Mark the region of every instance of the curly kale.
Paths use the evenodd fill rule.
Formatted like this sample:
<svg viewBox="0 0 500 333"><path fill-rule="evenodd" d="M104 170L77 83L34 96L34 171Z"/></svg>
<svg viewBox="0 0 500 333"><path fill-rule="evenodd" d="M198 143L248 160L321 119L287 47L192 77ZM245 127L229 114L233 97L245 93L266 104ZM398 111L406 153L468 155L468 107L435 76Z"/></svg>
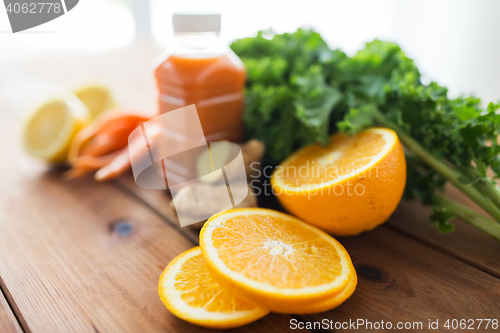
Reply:
<svg viewBox="0 0 500 333"><path fill-rule="evenodd" d="M266 144L266 162L276 164L300 147L312 143L327 144L330 133L341 132L354 134L367 127L380 125L394 129L403 143L407 155L408 175L405 198L416 199L433 206L432 221L442 233L452 231L451 217L459 217L500 240L500 193L493 178L500 176L500 146L497 141L500 130L499 104L490 103L486 108L481 107L481 100L473 97L449 98L447 89L433 82L427 85L421 83L419 71L412 60L407 57L397 44L376 40L366 44L365 48L350 58L340 50L331 50L317 32L299 29L295 33L278 35L271 32L259 32L256 37L237 40L230 47L245 63L248 73L244 119L247 136L258 138ZM443 196L445 182L450 182L481 206L495 221L486 218Z"/></svg>

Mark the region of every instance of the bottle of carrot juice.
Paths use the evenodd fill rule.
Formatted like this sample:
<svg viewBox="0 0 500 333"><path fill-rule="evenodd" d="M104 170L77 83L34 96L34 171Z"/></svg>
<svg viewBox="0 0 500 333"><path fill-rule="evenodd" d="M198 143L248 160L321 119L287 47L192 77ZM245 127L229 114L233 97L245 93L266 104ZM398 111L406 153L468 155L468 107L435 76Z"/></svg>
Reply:
<svg viewBox="0 0 500 333"><path fill-rule="evenodd" d="M159 110L161 114L194 104L197 110L204 136L207 142L226 140L239 143L243 138L242 112L243 108L243 90L246 78L246 72L242 61L234 54L230 48L219 40L221 21L221 14L203 14L175 13L172 18L174 37L166 52L156 62L157 66L154 72L159 92ZM179 181L193 178L192 169L168 160L165 167L179 175ZM190 120L180 122L176 130L180 133L189 133ZM177 137L183 138L181 134ZM187 138L179 140L190 140Z"/></svg>
<svg viewBox="0 0 500 333"><path fill-rule="evenodd" d="M243 91L246 77L246 73L242 62L232 51L228 46L220 42L219 37L221 21L220 14L193 14L175 13L172 18L174 34L173 44L161 58L155 72L159 93L159 107L160 113L165 113L187 105L195 104L207 142L224 140L239 141L243 139L242 125Z"/></svg>

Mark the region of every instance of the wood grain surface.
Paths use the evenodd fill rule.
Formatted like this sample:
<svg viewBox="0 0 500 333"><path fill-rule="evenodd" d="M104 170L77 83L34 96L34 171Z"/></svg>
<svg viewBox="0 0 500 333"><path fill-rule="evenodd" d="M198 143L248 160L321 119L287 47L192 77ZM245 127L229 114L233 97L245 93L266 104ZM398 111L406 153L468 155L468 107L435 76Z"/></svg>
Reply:
<svg viewBox="0 0 500 333"><path fill-rule="evenodd" d="M1 149L12 157L8 162L4 159L0 164L5 176L2 189L10 189L1 193L0 228L0 274L5 285L15 302L25 323L25 331L42 332L141 332L146 329L151 332L194 331L202 330L178 319L168 312L159 299L157 292L158 279L165 266L177 255L194 246L193 242L183 234L183 230L172 227L157 215L110 184L96 183L87 179L70 182L61 181L61 170L49 168L24 156L17 146L11 144L13 131L5 126L0 126ZM271 315L256 323L242 328L242 332L258 330L269 332L288 328L289 316Z"/></svg>
<svg viewBox="0 0 500 333"><path fill-rule="evenodd" d="M167 311L157 295L158 278L166 265L177 255L194 246L194 239L182 229L174 227L153 211L112 183L96 183L90 178L65 183L60 176L63 169L53 168L25 155L19 144L20 113L16 111L27 101L20 97L18 101L9 96L10 103L4 103L5 99L0 99L0 149L8 158L1 159L2 190L0 196L0 277L19 311L18 317L25 332L194 332L205 330L180 320ZM243 332L265 332L288 331L290 316L271 314L263 319L237 330Z"/></svg>
<svg viewBox="0 0 500 333"><path fill-rule="evenodd" d="M23 332L12 310L4 296L0 291L0 332L5 333L18 333ZM0 280L0 285L2 284Z"/></svg>
<svg viewBox="0 0 500 333"><path fill-rule="evenodd" d="M0 80L0 148L6 158L0 159L0 279L3 291L9 295L8 303L0 296L0 332L17 332L21 330L28 332L195 332L205 330L178 319L167 311L157 296L158 277L167 263L175 256L198 243L198 231L194 228L180 228L175 221L175 213L168 209L169 195L163 191L150 191L137 188L130 174L110 183L97 183L90 177L71 182L61 181L61 169L54 169L24 155L19 144L20 117L41 99L86 81L98 78L112 86L119 102L124 106L149 111L154 110L156 92L150 68L151 62L161 50L149 45L135 45L129 48L98 55L85 54L60 56L31 63L16 63L0 66L1 75L13 80ZM289 332L291 319L302 321L365 319L373 321L420 321L471 318L500 318L500 243L457 220L455 233L442 236L427 221L428 210L417 203L403 202L387 224L360 236L340 239L351 255L359 276L359 285L353 296L340 307L326 313L307 316L292 316L272 314L257 322L237 330L241 332ZM267 207L280 208L274 200L265 199L262 203Z"/></svg>
<svg viewBox="0 0 500 333"><path fill-rule="evenodd" d="M457 229L453 232L445 235L440 235L435 227L429 224L428 219L430 213L430 209L421 205L420 203L403 201L391 218L388 223L392 227L416 238L425 243L473 266L500 278L500 243L477 229L459 220L452 221ZM480 211L480 209L463 194L451 186L449 186L446 194L463 204L463 205L474 208Z"/></svg>
<svg viewBox="0 0 500 333"><path fill-rule="evenodd" d="M457 229L454 233L447 235L439 235L436 229L428 223L428 209L415 202L403 202L387 224L359 236L339 239L351 256L359 278L358 286L353 296L339 308L321 314L293 317L303 322L320 322L325 319L343 322L360 319L376 322L382 320L396 324L401 321L421 322L425 329L429 320L439 320L442 331L445 320L485 318L496 318L500 312L500 282L497 276L490 274L498 270L500 259L500 244L461 221L454 221ZM160 204L169 196L164 193L148 192L135 188L131 177L125 177L117 181L139 196L159 213L170 219L173 213ZM283 210L275 200L267 198L262 204L268 208ZM495 331L491 326L485 331ZM189 232L196 233L196 229L190 229Z"/></svg>
<svg viewBox="0 0 500 333"><path fill-rule="evenodd" d="M381 226L370 232L354 237L339 239L351 256L359 278L359 283L356 291L351 298L340 307L325 313L299 317L305 321L320 321L325 318L335 321L345 321L362 319L374 322L382 320L391 322L395 325L399 321L422 322L425 332L429 321L439 320L442 329L447 319L496 318L500 312L500 290L498 278L460 261L385 226ZM488 331L496 331L490 327Z"/></svg>

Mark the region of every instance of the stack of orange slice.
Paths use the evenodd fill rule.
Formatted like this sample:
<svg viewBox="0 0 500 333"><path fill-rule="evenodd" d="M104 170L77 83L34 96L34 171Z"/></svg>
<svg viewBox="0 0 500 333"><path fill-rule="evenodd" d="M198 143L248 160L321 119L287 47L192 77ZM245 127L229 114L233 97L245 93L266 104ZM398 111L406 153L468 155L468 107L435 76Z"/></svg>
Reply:
<svg viewBox="0 0 500 333"><path fill-rule="evenodd" d="M349 255L340 243L324 232L289 215L271 210L258 208L232 209L213 216L205 223L200 233L200 247L185 252L176 258L169 264L160 278L159 293L163 302L170 311L182 319L201 326L216 328L228 328L240 326L260 318L270 311L282 313L301 314L322 312L335 308L351 296L356 287L357 277Z"/></svg>

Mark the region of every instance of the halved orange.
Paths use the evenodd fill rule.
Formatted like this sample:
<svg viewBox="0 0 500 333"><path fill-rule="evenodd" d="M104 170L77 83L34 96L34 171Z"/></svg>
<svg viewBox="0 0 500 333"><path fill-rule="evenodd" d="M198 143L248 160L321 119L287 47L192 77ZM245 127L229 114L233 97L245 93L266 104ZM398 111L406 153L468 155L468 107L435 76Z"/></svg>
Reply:
<svg viewBox="0 0 500 333"><path fill-rule="evenodd" d="M200 247L196 247L181 254L171 261L162 274L159 281L159 294L162 301L169 311L180 318L194 324L211 328L232 328L241 326L254 321L266 315L268 311L235 297L228 291L224 289L216 282L212 278L208 272L202 257Z"/></svg>
<svg viewBox="0 0 500 333"><path fill-rule="evenodd" d="M299 313L324 301L331 300L342 292L355 275L355 271L348 253L340 243L324 232L287 214L267 209L257 208L245 208L243 209L234 209L212 216L205 224L200 233L200 246L209 272L217 282L237 296L275 312L286 313Z"/></svg>
<svg viewBox="0 0 500 333"><path fill-rule="evenodd" d="M406 163L402 146L395 132L386 128L370 128L350 137L343 134L333 135L328 146L313 145L302 148L276 167L271 178L273 191L285 209L300 218L334 235L341 236L350 236L372 229L386 221L394 211L401 199L406 181Z"/></svg>

